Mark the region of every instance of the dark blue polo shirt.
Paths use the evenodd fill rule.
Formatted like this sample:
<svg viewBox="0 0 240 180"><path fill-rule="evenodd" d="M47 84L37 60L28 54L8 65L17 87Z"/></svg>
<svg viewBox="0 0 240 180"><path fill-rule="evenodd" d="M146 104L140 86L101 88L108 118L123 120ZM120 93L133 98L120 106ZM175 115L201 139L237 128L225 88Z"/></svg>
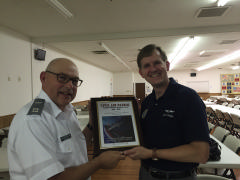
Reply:
<svg viewBox="0 0 240 180"><path fill-rule="evenodd" d="M209 141L209 133L208 129L206 113L205 109L205 105L197 93L193 89L189 88L177 83L173 78L170 78L170 82L168 87L166 91L163 96L156 100L154 91L143 101L141 111L141 125L143 133L143 138L144 146L151 149L154 148L161 149L165 149L187 144L193 141ZM145 165L157 168L163 170L173 171L174 170L185 170L190 169L197 166L197 163L185 163L172 161L161 159L157 161L154 161L150 159L142 160Z"/></svg>

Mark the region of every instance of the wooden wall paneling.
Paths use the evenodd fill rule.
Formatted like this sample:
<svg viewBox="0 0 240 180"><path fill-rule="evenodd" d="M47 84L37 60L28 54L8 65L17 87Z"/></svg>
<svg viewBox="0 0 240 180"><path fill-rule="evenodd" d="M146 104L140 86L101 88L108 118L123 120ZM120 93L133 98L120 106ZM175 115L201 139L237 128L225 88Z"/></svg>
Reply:
<svg viewBox="0 0 240 180"><path fill-rule="evenodd" d="M9 114L11 115L1 116L0 119L0 129L5 127L9 127L13 118L14 118L15 114Z"/></svg>

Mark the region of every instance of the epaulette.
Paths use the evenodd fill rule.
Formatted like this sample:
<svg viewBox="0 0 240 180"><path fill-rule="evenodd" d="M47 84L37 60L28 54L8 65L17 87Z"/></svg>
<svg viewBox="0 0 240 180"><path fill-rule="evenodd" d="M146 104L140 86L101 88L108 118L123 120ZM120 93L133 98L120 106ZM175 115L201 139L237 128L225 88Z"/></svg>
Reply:
<svg viewBox="0 0 240 180"><path fill-rule="evenodd" d="M41 99L37 98L38 99L35 99L32 105L27 114L28 115L41 115L44 105L45 101L45 99Z"/></svg>

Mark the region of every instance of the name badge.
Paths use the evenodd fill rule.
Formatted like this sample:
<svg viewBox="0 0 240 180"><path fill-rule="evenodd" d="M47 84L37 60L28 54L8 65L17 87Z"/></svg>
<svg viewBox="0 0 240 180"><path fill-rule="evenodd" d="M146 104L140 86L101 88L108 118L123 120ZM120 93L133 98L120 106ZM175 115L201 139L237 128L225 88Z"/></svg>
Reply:
<svg viewBox="0 0 240 180"><path fill-rule="evenodd" d="M64 136L60 137L60 139L62 142L66 140L71 138L71 134L70 133Z"/></svg>

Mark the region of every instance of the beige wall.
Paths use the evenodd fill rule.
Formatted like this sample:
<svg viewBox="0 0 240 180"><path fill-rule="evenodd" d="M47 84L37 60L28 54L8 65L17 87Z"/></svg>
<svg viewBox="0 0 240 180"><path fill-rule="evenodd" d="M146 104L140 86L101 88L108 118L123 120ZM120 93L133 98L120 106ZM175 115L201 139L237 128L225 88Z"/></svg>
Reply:
<svg viewBox="0 0 240 180"><path fill-rule="evenodd" d="M0 85L1 83L0 92L0 116L3 116L16 113L22 106L34 98L39 92L41 88L41 84L39 79L39 75L41 71L45 70L48 63L54 58L61 57L65 57L69 58L74 61L77 65L80 72L80 76L84 81L82 86L78 90L77 96L74 101L74 102L87 100L91 97L108 96L112 96L112 84L113 74L110 72L101 69L83 62L81 60L77 59L67 56L62 53L48 47L45 47L46 53L46 61L38 61L33 58L33 50L36 48L42 48L42 45L32 44L28 38L22 35L0 26Z"/></svg>

